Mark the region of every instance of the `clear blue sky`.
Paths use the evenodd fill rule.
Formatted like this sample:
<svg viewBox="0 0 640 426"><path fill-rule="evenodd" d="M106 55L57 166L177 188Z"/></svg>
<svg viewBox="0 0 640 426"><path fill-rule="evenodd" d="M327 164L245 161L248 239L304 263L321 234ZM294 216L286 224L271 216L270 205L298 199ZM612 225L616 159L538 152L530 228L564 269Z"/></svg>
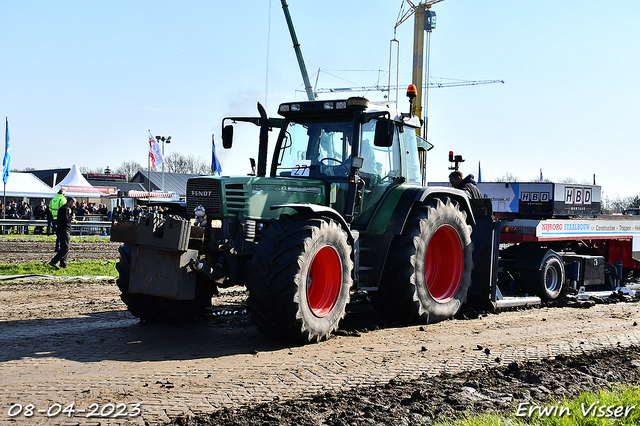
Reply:
<svg viewBox="0 0 640 426"><path fill-rule="evenodd" d="M171 135L173 143L165 150L210 160L211 133L219 137L222 117L229 115L256 115L256 101L265 104L269 115L275 116L279 102L306 98L283 12L279 0L213 1L116 0L112 1L26 1L4 2L0 19L0 114L9 118L12 148L12 169L81 166L114 169L125 160L147 164L147 129L155 135ZM592 182L593 174L607 197L638 195L640 188L640 4L639 0L581 1L446 0L433 6L439 20L431 38L431 76L468 80L504 79L505 84L430 89L428 140L435 145L428 158L429 181L446 181L449 150L464 156L463 172L476 174L481 161L483 180L492 180L509 173L527 181L537 178L541 168L546 179L557 180L569 177L581 182ZM389 45L402 0L287 0L313 84L319 68L318 88L361 86L388 82ZM247 174L249 156L257 157L257 146L251 134L251 140L236 140L233 152L219 150L225 174ZM400 46L400 84L410 83L413 19L398 27ZM370 100L381 100L381 93L368 93Z"/></svg>

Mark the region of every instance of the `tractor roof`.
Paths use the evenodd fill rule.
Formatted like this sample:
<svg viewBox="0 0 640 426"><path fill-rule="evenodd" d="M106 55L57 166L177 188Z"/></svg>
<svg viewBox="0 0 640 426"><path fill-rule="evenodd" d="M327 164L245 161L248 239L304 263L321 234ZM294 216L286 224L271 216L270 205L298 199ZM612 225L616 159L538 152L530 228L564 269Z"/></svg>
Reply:
<svg viewBox="0 0 640 426"><path fill-rule="evenodd" d="M384 112L388 112L394 121L402 121L411 126L420 127L419 119L414 116L410 118L393 109L389 108L388 103L371 103L366 98L358 97L353 97L348 99L332 100L301 101L284 103L280 105L278 113L288 119L294 121L314 120L323 119L327 117L344 120L351 118L353 109L362 109L365 113Z"/></svg>

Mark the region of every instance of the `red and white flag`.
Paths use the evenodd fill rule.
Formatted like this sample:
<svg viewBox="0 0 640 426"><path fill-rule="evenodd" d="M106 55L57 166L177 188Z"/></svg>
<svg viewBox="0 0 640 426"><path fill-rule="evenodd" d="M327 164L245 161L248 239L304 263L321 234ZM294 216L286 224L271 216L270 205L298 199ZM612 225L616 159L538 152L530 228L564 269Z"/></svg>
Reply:
<svg viewBox="0 0 640 426"><path fill-rule="evenodd" d="M161 165L164 161L161 151L160 145L158 143L149 131L149 154L151 161L151 166L154 168L159 165Z"/></svg>

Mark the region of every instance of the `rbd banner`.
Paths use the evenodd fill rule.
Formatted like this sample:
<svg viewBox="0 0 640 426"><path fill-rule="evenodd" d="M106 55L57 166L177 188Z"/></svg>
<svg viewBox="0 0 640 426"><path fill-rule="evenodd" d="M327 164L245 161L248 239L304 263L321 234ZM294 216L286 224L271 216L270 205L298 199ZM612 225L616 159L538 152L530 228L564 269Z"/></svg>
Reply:
<svg viewBox="0 0 640 426"><path fill-rule="evenodd" d="M494 213L498 213L551 214L553 207L553 184L549 183L526 183L504 182L490 182L488 183L478 183L478 187L485 198L491 199Z"/></svg>
<svg viewBox="0 0 640 426"><path fill-rule="evenodd" d="M558 215L596 215L601 213L601 187L593 185L563 184L555 184L554 213Z"/></svg>
<svg viewBox="0 0 640 426"><path fill-rule="evenodd" d="M517 213L534 216L541 215L561 215L565 216L596 215L600 214L601 202L601 190L600 186L588 185L541 183L489 182L491 183L478 183L478 187L484 196L491 199L494 213Z"/></svg>

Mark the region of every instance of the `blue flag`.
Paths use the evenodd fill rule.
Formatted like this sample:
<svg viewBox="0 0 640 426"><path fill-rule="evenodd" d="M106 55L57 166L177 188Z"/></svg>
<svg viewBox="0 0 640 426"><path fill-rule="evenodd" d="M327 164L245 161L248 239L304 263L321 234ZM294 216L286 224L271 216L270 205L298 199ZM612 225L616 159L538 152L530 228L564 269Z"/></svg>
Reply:
<svg viewBox="0 0 640 426"><path fill-rule="evenodd" d="M6 120L5 144L5 151L3 161L3 181L5 185L8 181L10 169L11 152L10 151L10 140L8 122L8 117Z"/></svg>
<svg viewBox="0 0 640 426"><path fill-rule="evenodd" d="M481 167L480 162L479 160L478 171L478 181L476 182L482 182L481 177Z"/></svg>
<svg viewBox="0 0 640 426"><path fill-rule="evenodd" d="M222 169L221 164L218 159L216 155L216 152L214 139L214 135L212 135L212 165L211 167L213 175L215 176L216 174L220 176L222 172Z"/></svg>

